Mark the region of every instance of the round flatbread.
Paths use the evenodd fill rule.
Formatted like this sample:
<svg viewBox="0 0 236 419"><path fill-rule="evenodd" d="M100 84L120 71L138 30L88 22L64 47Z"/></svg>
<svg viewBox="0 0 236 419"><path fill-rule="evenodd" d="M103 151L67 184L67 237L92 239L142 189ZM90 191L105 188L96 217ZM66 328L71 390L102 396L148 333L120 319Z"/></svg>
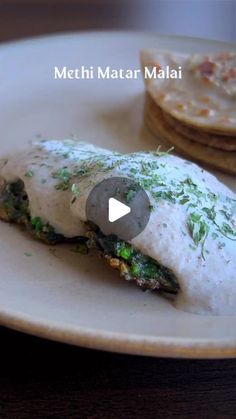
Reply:
<svg viewBox="0 0 236 419"><path fill-rule="evenodd" d="M224 172L236 175L236 152L221 151L199 143L190 140L186 137L178 133L174 128L169 125L163 115L161 108L157 106L151 96L147 93L146 97L145 110L145 122L152 132L175 147L176 150L182 154L192 159L205 164L213 168L218 169Z"/></svg>
<svg viewBox="0 0 236 419"><path fill-rule="evenodd" d="M236 52L226 52L214 54L196 54L192 55L153 50L143 50L141 53L141 62L145 85L147 90L160 108L173 117L200 130L202 129L206 131L225 135L236 136ZM166 72L168 67L170 72L174 70L177 74L181 67L182 78L160 77L162 71ZM157 76L149 77L150 72L157 68Z"/></svg>
<svg viewBox="0 0 236 419"><path fill-rule="evenodd" d="M163 111L163 115L168 124L176 131L180 134L188 138L188 139L217 149L229 151L236 151L236 137L225 136L204 131L197 129L185 124L173 117L169 114Z"/></svg>

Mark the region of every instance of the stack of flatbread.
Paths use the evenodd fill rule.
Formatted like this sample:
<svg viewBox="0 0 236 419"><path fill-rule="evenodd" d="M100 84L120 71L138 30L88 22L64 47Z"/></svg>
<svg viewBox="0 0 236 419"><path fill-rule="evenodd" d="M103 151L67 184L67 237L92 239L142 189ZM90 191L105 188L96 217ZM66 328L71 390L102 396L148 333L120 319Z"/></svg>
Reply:
<svg viewBox="0 0 236 419"><path fill-rule="evenodd" d="M168 67L177 71L182 67L182 78L144 78L147 92L145 110L145 122L155 134L174 146L176 150L193 159L228 173L236 174L236 52L226 52L205 55L201 54L190 55L151 50L142 50L141 55L141 62L144 76L147 67L150 71L155 68L164 70Z"/></svg>

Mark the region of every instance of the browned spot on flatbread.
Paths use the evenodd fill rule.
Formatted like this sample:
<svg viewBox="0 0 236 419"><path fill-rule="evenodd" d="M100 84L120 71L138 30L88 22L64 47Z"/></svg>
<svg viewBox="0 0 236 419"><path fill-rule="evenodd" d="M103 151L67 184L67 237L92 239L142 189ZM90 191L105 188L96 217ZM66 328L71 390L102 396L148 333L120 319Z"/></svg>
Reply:
<svg viewBox="0 0 236 419"><path fill-rule="evenodd" d="M219 135L232 137L236 136L236 52L224 52L220 54L184 54L157 50L143 50L141 53L141 63L144 76L146 67L150 63L157 64L163 68L168 66L177 70L180 65L182 68L182 78L177 79L165 78L152 78L144 77L146 89L159 107L164 111L181 122L191 126L196 129Z"/></svg>

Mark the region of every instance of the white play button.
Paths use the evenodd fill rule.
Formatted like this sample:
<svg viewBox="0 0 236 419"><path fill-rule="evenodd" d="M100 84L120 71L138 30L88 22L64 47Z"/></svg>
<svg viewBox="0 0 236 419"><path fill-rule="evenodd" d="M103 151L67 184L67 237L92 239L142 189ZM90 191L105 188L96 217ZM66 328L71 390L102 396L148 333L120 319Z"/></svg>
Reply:
<svg viewBox="0 0 236 419"><path fill-rule="evenodd" d="M108 213L109 222L114 222L131 212L131 208L114 198L109 198L109 202Z"/></svg>
<svg viewBox="0 0 236 419"><path fill-rule="evenodd" d="M116 236L125 241L131 240L141 233L148 223L150 215L151 207L148 195L141 187L141 186L132 179L124 177L112 177L103 180L93 187L89 195L86 204L86 216L87 220L101 235L110 236Z"/></svg>

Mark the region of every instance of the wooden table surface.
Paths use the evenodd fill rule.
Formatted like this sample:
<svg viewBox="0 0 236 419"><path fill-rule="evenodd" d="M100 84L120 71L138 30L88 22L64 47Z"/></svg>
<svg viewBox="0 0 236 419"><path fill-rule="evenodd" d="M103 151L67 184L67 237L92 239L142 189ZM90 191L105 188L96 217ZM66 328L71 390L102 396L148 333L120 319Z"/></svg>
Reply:
<svg viewBox="0 0 236 419"><path fill-rule="evenodd" d="M0 417L17 419L52 418L77 418L106 419L133 418L137 419L176 418L212 418L216 419L235 418L236 408L236 360L181 360L140 357L108 353L84 349L60 344L21 334L0 327L1 356L0 375Z"/></svg>
<svg viewBox="0 0 236 419"><path fill-rule="evenodd" d="M0 327L1 356L0 375L0 418L26 419L43 418L89 418L93 419L132 418L149 419L158 418L236 418L236 360L195 361L191 360L158 359L107 353L83 349L47 341L17 333ZM124 14L115 1L112 7L110 2L97 13L91 15L89 5L83 0L81 4L75 0L66 1L27 0L19 2L15 0L4 1L0 0L0 41L45 33L60 31L119 26L128 27L129 23ZM98 5L98 0L91 2Z"/></svg>

